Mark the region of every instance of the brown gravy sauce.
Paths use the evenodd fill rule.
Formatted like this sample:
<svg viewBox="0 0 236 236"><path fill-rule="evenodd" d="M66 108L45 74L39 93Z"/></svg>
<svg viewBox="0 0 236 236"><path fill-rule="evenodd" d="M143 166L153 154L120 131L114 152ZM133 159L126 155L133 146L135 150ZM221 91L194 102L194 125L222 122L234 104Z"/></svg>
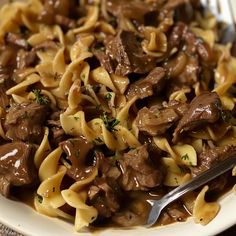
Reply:
<svg viewBox="0 0 236 236"><path fill-rule="evenodd" d="M132 199L136 204L141 205L142 223L140 220L140 225L145 225L148 214L151 208L150 200L157 200L161 198L164 194L164 192L155 191L149 192L133 191L135 192L131 192L127 200L130 203L124 209L133 209L133 203L129 201ZM35 210L34 201L35 189L31 188L16 188L12 190L13 200L20 201L29 206ZM103 231L111 228L115 230L126 229L126 230L133 229L133 227L122 227L113 222L114 223L104 221L99 223L94 224L89 227L88 231L94 233L99 233ZM221 199L227 195L231 191L233 186L236 184L236 177L232 177L230 176L229 180L225 189L220 193L211 193L206 196L206 201L215 201ZM171 218L168 214L166 209L165 209L157 222L154 227L167 225L172 223L179 222L175 219ZM179 208L176 208L184 212L185 217L179 220L180 221L186 221L191 215L186 206L179 201L178 203ZM125 198L124 202L126 202Z"/></svg>

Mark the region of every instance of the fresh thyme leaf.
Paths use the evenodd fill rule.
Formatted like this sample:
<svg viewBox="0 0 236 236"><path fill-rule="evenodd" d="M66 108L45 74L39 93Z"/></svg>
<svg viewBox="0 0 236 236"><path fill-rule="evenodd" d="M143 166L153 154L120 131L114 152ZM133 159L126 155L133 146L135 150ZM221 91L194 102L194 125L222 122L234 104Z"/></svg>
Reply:
<svg viewBox="0 0 236 236"><path fill-rule="evenodd" d="M105 100L110 101L112 97L112 94L110 93L108 93L104 96Z"/></svg>
<svg viewBox="0 0 236 236"><path fill-rule="evenodd" d="M109 119L109 118L106 112L104 112L102 116L101 117L101 118L103 121L106 127L109 131L117 131L117 129L115 129L115 126L119 124L121 122L117 119Z"/></svg>
<svg viewBox="0 0 236 236"><path fill-rule="evenodd" d="M39 89L34 89L33 92L35 96L35 100L38 104L43 105L45 105L49 103L49 101L47 97L41 94L41 90Z"/></svg>
<svg viewBox="0 0 236 236"><path fill-rule="evenodd" d="M43 197L41 195L37 194L37 199L40 204L42 204L43 200Z"/></svg>

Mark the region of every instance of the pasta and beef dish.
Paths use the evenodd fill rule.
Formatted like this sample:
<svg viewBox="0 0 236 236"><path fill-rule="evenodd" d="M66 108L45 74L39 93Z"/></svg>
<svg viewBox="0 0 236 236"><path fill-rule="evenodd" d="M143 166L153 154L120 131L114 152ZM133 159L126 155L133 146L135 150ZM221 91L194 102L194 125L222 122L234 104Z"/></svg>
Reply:
<svg viewBox="0 0 236 236"><path fill-rule="evenodd" d="M11 1L0 9L0 192L4 197L19 198L20 193L26 193L34 202L34 207L38 212L49 216L62 218L74 222L76 231L82 230L86 227L129 226L143 225L146 221L153 199L159 199L174 188L182 184L236 153L236 57L235 45L231 43L224 43L225 24L217 21L213 15L196 0L39 0ZM159 220L158 224L166 224L177 221L184 221L191 214L195 222L205 225L215 217L219 210L218 197L235 184L236 169L222 175L201 188L186 195L166 208Z"/></svg>

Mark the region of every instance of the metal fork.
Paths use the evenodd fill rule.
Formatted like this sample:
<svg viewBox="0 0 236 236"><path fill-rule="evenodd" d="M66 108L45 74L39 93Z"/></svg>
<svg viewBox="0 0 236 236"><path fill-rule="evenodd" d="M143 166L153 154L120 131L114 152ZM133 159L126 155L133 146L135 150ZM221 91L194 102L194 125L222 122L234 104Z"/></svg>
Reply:
<svg viewBox="0 0 236 236"><path fill-rule="evenodd" d="M149 227L155 224L161 213L161 212L167 205L176 200L185 194L198 188L213 179L219 176L229 170L233 168L236 164L236 155L235 155L218 164L212 168L199 175L188 182L187 183L176 188L167 194L159 200L155 200L151 201L152 206L147 222L146 227Z"/></svg>
<svg viewBox="0 0 236 236"><path fill-rule="evenodd" d="M228 170L232 169L236 164L236 155L229 158L191 180L185 184L176 188L167 194L159 200L153 200L149 202L153 205L152 206L146 225L147 228L155 224L161 213L164 208L172 202L176 200L185 194L196 189L205 184L211 180L219 176ZM225 31L224 36L220 39L221 43L233 42L236 39L235 34L236 10L235 0L205 0L201 0L202 4L206 6L207 5L216 16L218 20L226 22L228 26Z"/></svg>

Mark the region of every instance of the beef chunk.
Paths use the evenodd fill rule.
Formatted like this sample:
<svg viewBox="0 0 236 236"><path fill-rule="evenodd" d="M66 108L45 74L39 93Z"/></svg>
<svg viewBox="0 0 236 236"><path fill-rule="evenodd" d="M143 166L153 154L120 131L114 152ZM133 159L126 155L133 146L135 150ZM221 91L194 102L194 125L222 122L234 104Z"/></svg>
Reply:
<svg viewBox="0 0 236 236"><path fill-rule="evenodd" d="M6 130L6 134L7 138L8 138L15 141L19 140L23 141L27 141L33 143L40 143L42 139L44 131L43 126L44 123L46 119L47 110L47 106L43 105L40 105L35 102L30 103L16 104L9 109L6 115L6 119L4 125L4 126Z"/></svg>
<svg viewBox="0 0 236 236"><path fill-rule="evenodd" d="M14 83L10 78L11 72L6 68L1 68L0 66L0 106L1 108L6 109L7 105L8 107L10 103L10 99L8 95L6 95L6 91L11 87L15 84Z"/></svg>
<svg viewBox="0 0 236 236"><path fill-rule="evenodd" d="M127 191L134 190L147 190L149 189L160 185L162 181L162 174L159 169L155 167L149 158L149 155L147 151L147 147L144 145L140 147L139 147L124 154L122 158L118 160L119 165L122 172L121 181L122 188Z"/></svg>
<svg viewBox="0 0 236 236"><path fill-rule="evenodd" d="M186 65L180 75L179 74L177 78L174 78L174 81L180 84L184 84L185 85L190 86L194 84L198 81L200 70L199 61L198 57L194 56L188 56L188 60Z"/></svg>
<svg viewBox="0 0 236 236"><path fill-rule="evenodd" d="M179 135L185 131L187 131L202 127L202 125L214 123L220 118L221 110L221 104L219 96L214 92L205 92L200 95L194 98L190 104L189 110L188 110L179 122L179 123L174 132L174 135L173 142L175 142L179 139Z"/></svg>
<svg viewBox="0 0 236 236"><path fill-rule="evenodd" d="M138 80L131 84L127 91L127 96L128 100L132 99L134 96L138 96L141 99L151 96L155 93L156 94L160 93L165 84L165 69L161 67L156 67L149 73L145 79Z"/></svg>
<svg viewBox="0 0 236 236"><path fill-rule="evenodd" d="M178 114L176 113L174 109L170 108L159 109L157 106L154 106L149 109L146 107L142 108L138 113L136 119L136 124L139 130L148 134L152 136L160 135L165 133L167 129L171 127L179 118Z"/></svg>
<svg viewBox="0 0 236 236"><path fill-rule="evenodd" d="M170 46L174 48L175 47L179 47L180 44L182 40L183 35L186 31L187 30L187 26L183 23L182 22L178 22L174 27L170 35L169 42Z"/></svg>
<svg viewBox="0 0 236 236"><path fill-rule="evenodd" d="M145 222L146 215L142 214L144 213L140 214L135 213L130 210L127 210L120 212L115 215L112 217L112 221L118 225L124 227L129 227L141 225L146 223Z"/></svg>
<svg viewBox="0 0 236 236"><path fill-rule="evenodd" d="M26 144L22 142L15 142L6 144L0 146L0 193L4 196L9 197L10 191L11 186L21 186L33 184L37 178L37 174L36 170L34 166L34 161L33 157L36 150L34 146L30 144Z"/></svg>
<svg viewBox="0 0 236 236"><path fill-rule="evenodd" d="M33 51L26 51L22 49L18 51L16 60L17 62L17 68L19 69L23 69L27 67L31 66L36 62L37 56L36 58L36 53Z"/></svg>
<svg viewBox="0 0 236 236"><path fill-rule="evenodd" d="M232 46L231 51L232 56L236 57L236 41L234 41Z"/></svg>
<svg viewBox="0 0 236 236"><path fill-rule="evenodd" d="M106 45L106 49L107 51L109 56L114 60L116 60L117 65L115 71L116 74L123 76L133 73L145 74L151 70L155 67L155 59L144 53L142 49L141 44L138 40L136 36L133 32L125 31L121 31L116 37L109 41L110 42Z"/></svg>
<svg viewBox="0 0 236 236"><path fill-rule="evenodd" d="M96 166L97 166L100 173L99 174L104 177L108 177L114 180L117 180L121 174L120 170L117 168L116 164L116 160L115 160L112 158L106 158L102 152L97 152L95 153L96 157Z"/></svg>
<svg viewBox="0 0 236 236"><path fill-rule="evenodd" d="M95 56L99 61L102 67L104 67L110 74L114 73L115 69L115 61L107 54L103 51L98 49L95 49L93 52Z"/></svg>
<svg viewBox="0 0 236 236"><path fill-rule="evenodd" d="M177 114L181 117L187 112L189 108L189 104L187 103L183 103L176 100L170 100L169 103L165 103L162 105L166 108L169 108L174 109Z"/></svg>
<svg viewBox="0 0 236 236"><path fill-rule="evenodd" d="M57 147L59 143L69 138L68 135L66 135L61 125L60 120L60 116L61 112L59 111L57 111L52 113L47 121L47 124L49 128L50 132L50 134L52 138L50 139L52 146Z"/></svg>
<svg viewBox="0 0 236 236"><path fill-rule="evenodd" d="M117 212L120 208L120 189L117 183L116 182L111 180L112 179L102 177L102 178L97 177L94 181L93 183L94 184L90 186L88 193L89 203L95 207L98 211L99 215L103 217L111 217L113 213Z"/></svg>
<svg viewBox="0 0 236 236"><path fill-rule="evenodd" d="M198 157L198 166L193 168L192 169L192 175L195 176L200 174L205 171L209 169L214 165L230 157L231 156L236 154L236 146L228 145L220 147L216 147L212 149L208 149L202 152Z"/></svg>
<svg viewBox="0 0 236 236"><path fill-rule="evenodd" d="M38 18L39 21L46 24L59 24L64 27L68 28L75 27L75 23L74 20L69 18L69 17L74 15L76 12L76 4L74 0L69 0L71 1L65 0L44 0L44 8Z"/></svg>
<svg viewBox="0 0 236 236"><path fill-rule="evenodd" d="M118 19L127 18L132 20L136 20L140 23L142 23L144 22L144 18L146 14L154 10L154 4L148 4L142 1L135 1L115 0L108 0L107 3L107 9L109 13L117 17ZM119 19L118 21L119 24Z"/></svg>
<svg viewBox="0 0 236 236"><path fill-rule="evenodd" d="M23 38L22 35L14 33L9 32L8 34L7 32L5 39L6 43L14 45L27 50L29 49L29 45L26 39Z"/></svg>
<svg viewBox="0 0 236 236"><path fill-rule="evenodd" d="M93 148L93 144L89 142L82 136L79 137L71 139L69 139L60 143L60 145L63 150L66 154L67 156L67 160L71 163L71 167L67 169L67 173L69 176L77 181L89 177L94 170L94 166L87 166L86 163L86 159L87 155L92 148Z"/></svg>
<svg viewBox="0 0 236 236"><path fill-rule="evenodd" d="M32 49L35 51L40 50L44 51L42 50L57 49L58 49L58 44L55 42L51 40L46 40L48 41L45 41L37 45Z"/></svg>

